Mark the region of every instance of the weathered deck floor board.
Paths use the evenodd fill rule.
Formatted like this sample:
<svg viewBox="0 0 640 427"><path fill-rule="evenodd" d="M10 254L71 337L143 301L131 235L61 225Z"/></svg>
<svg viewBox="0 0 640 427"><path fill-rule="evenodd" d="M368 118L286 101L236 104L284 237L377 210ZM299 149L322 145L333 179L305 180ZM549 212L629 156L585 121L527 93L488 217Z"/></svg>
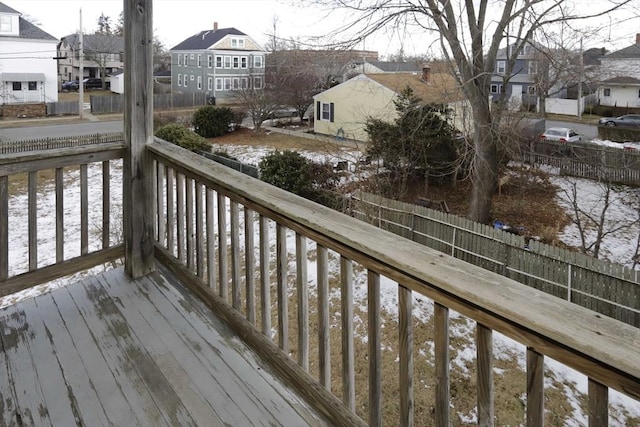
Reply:
<svg viewBox="0 0 640 427"><path fill-rule="evenodd" d="M254 354L205 306L163 270L133 282L120 269L116 269L0 310L0 425L50 425L59 426L82 425L100 426L117 425L192 425L213 426L236 425L325 425L315 413L262 366Z"/></svg>

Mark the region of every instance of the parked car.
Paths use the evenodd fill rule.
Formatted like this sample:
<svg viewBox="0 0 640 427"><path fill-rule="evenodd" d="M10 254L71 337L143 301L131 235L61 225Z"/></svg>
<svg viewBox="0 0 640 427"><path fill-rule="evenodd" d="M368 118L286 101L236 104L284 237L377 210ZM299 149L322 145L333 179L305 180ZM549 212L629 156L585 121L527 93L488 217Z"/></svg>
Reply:
<svg viewBox="0 0 640 427"><path fill-rule="evenodd" d="M577 132L572 129L568 128L559 128L551 128L547 129L544 133L539 136L541 140L561 142L561 143L574 142L581 142L581 136Z"/></svg>
<svg viewBox="0 0 640 427"><path fill-rule="evenodd" d="M74 80L76 81L67 81L62 83L61 88L62 91L65 92L72 90L74 91L78 90L79 87L78 80Z"/></svg>
<svg viewBox="0 0 640 427"><path fill-rule="evenodd" d="M632 127L640 127L640 115L636 114L630 114L617 117L606 117L599 119L599 125L609 126Z"/></svg>
<svg viewBox="0 0 640 427"><path fill-rule="evenodd" d="M99 78L85 78L83 81L84 88L87 89L102 89L102 80Z"/></svg>

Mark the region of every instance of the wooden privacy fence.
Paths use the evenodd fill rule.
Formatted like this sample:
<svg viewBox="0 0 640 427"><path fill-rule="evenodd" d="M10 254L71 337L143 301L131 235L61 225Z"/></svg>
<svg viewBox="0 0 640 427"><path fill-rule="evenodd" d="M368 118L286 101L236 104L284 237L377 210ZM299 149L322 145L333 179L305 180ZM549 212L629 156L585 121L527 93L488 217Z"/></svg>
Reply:
<svg viewBox="0 0 640 427"><path fill-rule="evenodd" d="M202 106L207 104L207 95L202 93L170 94L153 94L154 110L168 110L176 108L189 108ZM105 113L122 113L124 110L124 95L115 95L111 96L90 96L91 112L96 114Z"/></svg>
<svg viewBox="0 0 640 427"><path fill-rule="evenodd" d="M75 115L79 114L79 103L76 101L59 101L57 102L49 102L46 104L48 116L57 115Z"/></svg>
<svg viewBox="0 0 640 427"><path fill-rule="evenodd" d="M18 153L32 151L47 150L70 147L75 147L107 143L124 143L124 138L123 133L119 132L113 133L96 134L62 137L37 139L21 141L10 141L0 143L0 153L4 154L11 153Z"/></svg>
<svg viewBox="0 0 640 427"><path fill-rule="evenodd" d="M526 242L523 237L460 217L419 206L383 198L378 196L358 191L351 196L349 208L352 216L465 261L510 278L526 285L640 328L640 276L638 271L591 257L534 241Z"/></svg>
<svg viewBox="0 0 640 427"><path fill-rule="evenodd" d="M573 176L630 185L640 185L640 151L585 143L573 143L563 144L558 142L544 141L537 141L527 150L521 150L519 160L536 165L543 164L559 168L561 175ZM518 152L514 156L518 158Z"/></svg>

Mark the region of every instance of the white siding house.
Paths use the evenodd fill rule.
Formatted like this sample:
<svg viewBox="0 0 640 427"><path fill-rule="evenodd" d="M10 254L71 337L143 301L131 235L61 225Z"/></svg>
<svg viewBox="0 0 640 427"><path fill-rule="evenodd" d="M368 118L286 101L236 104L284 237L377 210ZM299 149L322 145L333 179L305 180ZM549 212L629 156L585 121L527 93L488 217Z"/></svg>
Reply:
<svg viewBox="0 0 640 427"><path fill-rule="evenodd" d="M0 104L19 104L53 102L57 101L58 95L57 65L55 60L57 39L22 18L20 13L0 2Z"/></svg>
<svg viewBox="0 0 640 427"><path fill-rule="evenodd" d="M640 32L636 36L636 43L632 45L604 56L600 59L602 70L612 77L601 82L598 89L598 94L600 105L640 108Z"/></svg>

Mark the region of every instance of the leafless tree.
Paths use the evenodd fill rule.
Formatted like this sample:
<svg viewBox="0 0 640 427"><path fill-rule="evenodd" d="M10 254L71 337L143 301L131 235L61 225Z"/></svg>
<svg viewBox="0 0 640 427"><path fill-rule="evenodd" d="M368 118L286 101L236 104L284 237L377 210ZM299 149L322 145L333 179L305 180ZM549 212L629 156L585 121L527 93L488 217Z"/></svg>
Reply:
<svg viewBox="0 0 640 427"><path fill-rule="evenodd" d="M99 70L100 78L102 79L103 89L105 89L106 68L108 68L110 62L120 62L124 54L124 42L122 37L103 34L92 34L84 37L84 54L85 60L94 62Z"/></svg>
<svg viewBox="0 0 640 427"><path fill-rule="evenodd" d="M473 140L474 157L472 168L473 187L468 215L471 219L486 223L490 221L492 198L497 185L498 161L496 138L503 110L499 108L492 108L489 100L490 80L494 70L497 52L505 43L512 46L515 52L521 51L539 29L562 22L570 22L582 18L599 16L632 3L631 0L604 1L597 7L584 8L579 12L572 11L568 2L561 0L505 0L498 2L480 0L313 0L317 4L333 8L350 17L337 33L349 39L351 45L389 27L414 26L415 30L438 36L442 50L472 107L474 125ZM518 55L514 55L507 61L505 75L510 75Z"/></svg>
<svg viewBox="0 0 640 427"><path fill-rule="evenodd" d="M245 112L246 116L250 118L254 127L254 132L259 133L263 122L271 117L272 113L277 106L277 102L273 92L268 89L245 88L234 90L233 94L236 104Z"/></svg>
<svg viewBox="0 0 640 427"><path fill-rule="evenodd" d="M602 244L608 236L627 230L633 229L640 221L638 216L630 218L613 218L611 211L614 204L623 202L624 192L620 193L614 191L613 184L608 180L604 179L598 182L598 190L588 195L579 193L577 181L569 179L569 189L564 190L565 197L571 205L572 211L571 220L577 229L581 243L580 248L581 252L597 258L600 256Z"/></svg>

